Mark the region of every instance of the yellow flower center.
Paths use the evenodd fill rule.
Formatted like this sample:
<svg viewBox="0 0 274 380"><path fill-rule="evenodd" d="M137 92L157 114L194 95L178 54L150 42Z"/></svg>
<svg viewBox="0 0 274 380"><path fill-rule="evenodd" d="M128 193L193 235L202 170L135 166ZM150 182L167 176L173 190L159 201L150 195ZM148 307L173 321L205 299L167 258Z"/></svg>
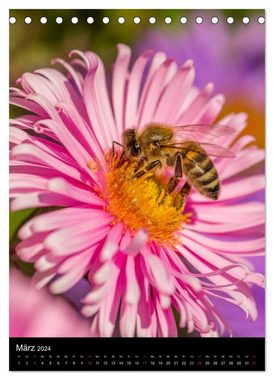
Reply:
<svg viewBox="0 0 274 380"><path fill-rule="evenodd" d="M164 195L164 189L157 181L155 177L152 173L147 173L143 176L139 178L132 178L137 164L127 162L117 168L117 158L110 164L106 177L108 196L108 211L116 217L116 222L121 221L130 229L134 231L144 228L148 231L150 241L156 240L160 243L171 244L177 243L176 235L176 231L182 228L183 223L189 221L190 214L184 214L182 209L177 210L173 205L174 196L170 195Z"/></svg>

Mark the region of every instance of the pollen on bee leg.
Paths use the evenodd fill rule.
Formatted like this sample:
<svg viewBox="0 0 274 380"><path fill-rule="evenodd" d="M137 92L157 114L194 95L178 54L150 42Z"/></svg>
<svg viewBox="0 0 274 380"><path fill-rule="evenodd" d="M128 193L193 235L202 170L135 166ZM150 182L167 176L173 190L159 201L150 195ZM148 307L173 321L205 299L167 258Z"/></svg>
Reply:
<svg viewBox="0 0 274 380"><path fill-rule="evenodd" d="M189 222L189 214L184 215L182 210L177 210L173 205L174 197L165 193L164 189L156 179L153 173L149 172L138 178L133 178L137 163L129 162L125 165L118 167L112 164L110 159L108 170L106 172L107 196L108 211L115 217L115 221L123 222L132 232L133 234L141 229L147 230L149 240L172 245L176 243L177 239L176 235L177 231L181 230L185 222Z"/></svg>

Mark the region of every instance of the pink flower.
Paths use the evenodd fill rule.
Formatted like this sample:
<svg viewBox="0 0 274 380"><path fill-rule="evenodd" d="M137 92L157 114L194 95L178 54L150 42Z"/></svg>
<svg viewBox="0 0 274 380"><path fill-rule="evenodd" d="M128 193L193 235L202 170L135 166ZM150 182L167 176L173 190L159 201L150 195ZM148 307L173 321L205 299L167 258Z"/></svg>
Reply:
<svg viewBox="0 0 274 380"><path fill-rule="evenodd" d="M74 308L60 296L53 296L45 289L39 291L32 286L31 281L16 269L12 268L10 275L10 337L64 337L75 336L82 337L89 336L89 329L88 322L76 312Z"/></svg>
<svg viewBox="0 0 274 380"><path fill-rule="evenodd" d="M53 293L65 292L87 274L91 285L91 291L84 299L83 315L91 318L91 336L112 336L117 321L120 336L178 336L173 310L177 310L180 317L179 327L186 327L189 333L196 329L202 336L215 336L230 333L229 322L214 305L214 299L221 298L243 309L247 317L256 320L257 312L251 289L252 284L263 286L263 276L252 271L247 257L264 254L264 205L259 199L264 189L264 175L259 172L254 174L252 168L264 159L264 152L251 145L253 138L249 136L238 137L246 125L246 114L231 114L219 122L236 129L231 135L220 137L216 140L219 146L228 147L237 155L234 159L216 159L215 163L222 182L221 197L213 202L192 189L184 211L173 208L169 197L159 204L159 185L155 177L142 177L133 181L128 180L133 165L117 167L111 163L112 141L121 142L123 130L134 127L140 130L149 123L162 123L174 126L198 123L212 124L222 108L225 98L221 95L210 97L213 87L211 83L201 90L193 86L194 70L192 60L179 67L162 53L144 52L129 70L130 48L119 44L117 58L114 64L111 92L107 87L103 63L97 55L91 52L72 51L71 56L76 57L69 63L59 59L54 60L65 68L65 74L53 69L40 69L23 75L20 79L21 89L12 88L11 102L32 112L13 120L11 130L11 209L16 210L33 207L61 207L32 218L19 231L20 242L17 247L17 254L24 261L33 262L37 271L33 278L38 288L48 284Z"/></svg>

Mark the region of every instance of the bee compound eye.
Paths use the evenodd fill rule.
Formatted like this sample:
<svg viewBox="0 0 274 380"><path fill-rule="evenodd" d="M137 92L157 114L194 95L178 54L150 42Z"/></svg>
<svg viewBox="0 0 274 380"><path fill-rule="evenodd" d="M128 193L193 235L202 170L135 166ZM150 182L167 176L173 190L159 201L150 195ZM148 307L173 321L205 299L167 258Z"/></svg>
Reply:
<svg viewBox="0 0 274 380"><path fill-rule="evenodd" d="M133 144L131 147L131 154L132 156L136 156L140 155L141 151L140 145L138 144Z"/></svg>

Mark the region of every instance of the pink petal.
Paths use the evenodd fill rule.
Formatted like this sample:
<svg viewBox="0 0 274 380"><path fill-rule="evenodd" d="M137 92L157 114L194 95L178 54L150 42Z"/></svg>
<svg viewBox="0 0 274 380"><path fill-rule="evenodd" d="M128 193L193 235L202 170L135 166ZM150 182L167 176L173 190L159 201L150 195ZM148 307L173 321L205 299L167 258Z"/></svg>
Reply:
<svg viewBox="0 0 274 380"><path fill-rule="evenodd" d="M236 200L239 198L255 193L265 188L265 180L264 175L254 175L247 178L241 178L230 183L224 183L221 190L220 198L213 203L217 205L220 202L231 200ZM204 202L208 203L213 201L207 199L196 191L192 191L191 198L195 203Z"/></svg>
<svg viewBox="0 0 274 380"><path fill-rule="evenodd" d="M236 153L238 153L242 151L245 147L251 143L254 143L256 140L254 136L250 135L247 135L240 137L233 145L231 148L232 151Z"/></svg>
<svg viewBox="0 0 274 380"><path fill-rule="evenodd" d="M125 301L128 304L137 304L140 298L140 290L136 274L135 261L134 257L129 256L127 258L125 270L126 280Z"/></svg>
<svg viewBox="0 0 274 380"><path fill-rule="evenodd" d="M55 256L64 256L72 254L78 252L87 248L101 241L107 234L110 228L109 225L111 219L105 216L100 220L96 220L97 225L94 228L94 221L89 222L89 223L85 221L78 224L77 228L74 226L70 226L56 231L52 233L46 238L44 242L44 246Z"/></svg>
<svg viewBox="0 0 274 380"><path fill-rule="evenodd" d="M79 269L81 266L82 268L87 267L87 266L90 262L98 246L96 245L69 257L65 258L65 260L61 261L58 267L58 272L59 274L63 274L72 270ZM57 261L60 258L56 258Z"/></svg>
<svg viewBox="0 0 274 380"><path fill-rule="evenodd" d="M208 103L201 111L199 119L196 121L198 121L203 124L212 124L213 122L217 117L221 111L225 102L225 99L223 95L218 95L214 97L208 102Z"/></svg>
<svg viewBox="0 0 274 380"><path fill-rule="evenodd" d="M162 294L160 294L159 297L160 305L162 309L166 309L170 308L171 302L171 301L170 297Z"/></svg>
<svg viewBox="0 0 274 380"><path fill-rule="evenodd" d="M108 337L112 336L115 325L120 302L121 294L121 286L117 280L119 269L120 268L116 268L116 274L113 275L113 281L109 291L103 300L100 308L99 315L99 329L101 337Z"/></svg>
<svg viewBox="0 0 274 380"><path fill-rule="evenodd" d="M128 77L128 67L131 55L131 51L130 48L122 44L118 44L118 55L114 64L113 70L112 91L112 101L114 114L117 127L117 133L115 137L116 141L120 141L120 138L124 129L124 122L125 124L124 116L125 111L124 109L125 105L126 85Z"/></svg>
<svg viewBox="0 0 274 380"><path fill-rule="evenodd" d="M79 114L79 110L74 109L68 104L59 102L57 106L58 111L63 120L67 127L75 137L80 142L82 146L86 148L87 152L90 152L90 156L95 158L101 162L105 161L102 148L101 148L96 136L88 123L83 118L81 114Z"/></svg>
<svg viewBox="0 0 274 380"><path fill-rule="evenodd" d="M32 163L42 164L51 166L58 171L71 177L78 180L81 180L81 173L76 169L44 151L41 149L33 145L25 143L14 147L11 153L13 158L24 161Z"/></svg>
<svg viewBox="0 0 274 380"><path fill-rule="evenodd" d="M80 281L83 277L87 271L87 267L79 267L75 269L68 272L52 282L49 287L52 293L55 294L60 294L65 292L68 290Z"/></svg>
<svg viewBox="0 0 274 380"><path fill-rule="evenodd" d="M101 300L104 296L107 291L108 291L109 287L107 286L108 284L96 288L87 294L83 300L82 301L83 303L88 304L95 304L100 303Z"/></svg>
<svg viewBox="0 0 274 380"><path fill-rule="evenodd" d="M117 138L117 130L114 124L113 117L111 112L110 103L106 87L104 69L102 63L96 55L92 53L85 53L89 63L89 70L84 82L83 92L85 103L87 106L87 111L90 123L92 125L93 131L103 149L110 148L112 145L112 141Z"/></svg>
<svg viewBox="0 0 274 380"><path fill-rule="evenodd" d="M154 307L150 295L150 286L145 278L141 277L141 272L138 272L140 277L139 276L139 280L141 291L141 295L140 300L138 304L137 325L137 337L156 337L157 331L157 319Z"/></svg>
<svg viewBox="0 0 274 380"><path fill-rule="evenodd" d="M16 252L19 257L24 261L31 262L37 255L41 255L44 248L43 243L43 239L48 235L44 233L40 234L38 234L28 239L29 240L21 241L16 247Z"/></svg>
<svg viewBox="0 0 274 380"><path fill-rule="evenodd" d="M100 304L97 304L93 305L86 305L81 309L81 313L86 317L90 317L96 314L98 311L100 307Z"/></svg>
<svg viewBox="0 0 274 380"><path fill-rule="evenodd" d="M154 56L151 63L149 71L145 79L143 87L141 92L138 106L138 110L140 109L140 105L144 102L147 92L151 82L153 79L153 77L159 68L163 63L166 59L165 53L159 52L154 55ZM140 127L139 122L139 112L137 111L135 118L134 125L138 128Z"/></svg>
<svg viewBox="0 0 274 380"><path fill-rule="evenodd" d="M35 146L36 146L52 156L53 156L58 159L63 161L71 166L75 166L75 163L64 148L64 147L61 146L46 140L37 136L32 136L24 131L19 129L20 128L11 127L10 129L13 137L14 142L16 138L18 144L27 143L31 143Z"/></svg>
<svg viewBox="0 0 274 380"><path fill-rule="evenodd" d="M237 224L239 224L240 229L240 225L243 221L239 219L239 215L246 214L248 219L254 215L261 214L264 210L264 205L260 202L246 202L244 203L240 203L238 204L225 206L225 211L226 212L222 212L224 209L223 205L218 204L214 207L210 208L210 213L208 205L204 204L199 204L197 212L197 220L213 223L227 223L232 220Z"/></svg>
<svg viewBox="0 0 274 380"><path fill-rule="evenodd" d="M10 173L20 174L24 176L26 174L38 175L39 176L43 178L48 179L54 177L59 177L57 176L61 174L58 171L52 168L42 165L30 163L14 160L10 160ZM67 179L69 179L69 177L63 176Z"/></svg>
<svg viewBox="0 0 274 380"><path fill-rule="evenodd" d="M153 53L152 51L147 51L141 55L137 58L129 75L127 89L126 101L125 110L125 128L131 128L136 127L135 122L135 115L137 114L139 95L140 90L143 76L145 68Z"/></svg>
<svg viewBox="0 0 274 380"><path fill-rule="evenodd" d="M137 304L128 304L123 299L121 305L120 318L119 325L120 333L122 337L133 337L135 333L136 323L137 308Z"/></svg>
<svg viewBox="0 0 274 380"><path fill-rule="evenodd" d="M120 245L120 251L124 252L125 249L130 245L132 241L131 233L128 228L127 230L126 228L124 235L121 240Z"/></svg>
<svg viewBox="0 0 274 380"><path fill-rule="evenodd" d="M102 206L106 203L94 193L91 191L87 191L78 187L73 185L64 179L62 178L54 178L50 180L49 180L47 185L47 189L52 192L56 193L83 203L98 206Z"/></svg>
<svg viewBox="0 0 274 380"><path fill-rule="evenodd" d="M219 140L218 144L225 147L229 147L230 145L241 132L242 132L246 125L247 121L247 114L245 113L240 113L236 114L230 114L218 122L222 125L226 125L231 127L235 129L235 133L224 137Z"/></svg>
<svg viewBox="0 0 274 380"><path fill-rule="evenodd" d="M99 327L99 318L98 314L93 318L90 328L90 335L93 337L98 337L100 336Z"/></svg>
<svg viewBox="0 0 274 380"><path fill-rule="evenodd" d="M146 90L145 97L141 98L139 107L138 112L139 117L138 121L138 125L143 127L143 126L154 121L153 114L167 81L167 79L171 72L175 73L174 72L174 61L168 58L159 68L154 74L149 85ZM157 122L161 122L161 120L157 120Z"/></svg>
<svg viewBox="0 0 274 380"><path fill-rule="evenodd" d="M47 113L40 105L36 104L32 101L26 98L26 95L23 91L22 93L18 95L18 94L15 95L13 91L12 94L10 97L10 104L12 104L16 106L18 106L38 115L42 118L47 118Z"/></svg>
<svg viewBox="0 0 274 380"><path fill-rule="evenodd" d="M48 257L46 255L42 255L44 256L39 257L35 263L34 264L35 269L40 272L48 271L49 270L55 267L57 263L54 261L50 261Z"/></svg>
<svg viewBox="0 0 274 380"><path fill-rule="evenodd" d="M128 255L133 256L137 255L142 249L146 243L148 239L148 235L146 231L142 229L138 231L137 231L134 237L131 241L129 245L125 248L123 250L124 253Z"/></svg>
<svg viewBox="0 0 274 380"><path fill-rule="evenodd" d="M80 206L78 207L69 207L64 209L58 210L34 217L22 226L18 233L19 239L25 239L29 237L34 233L56 230L68 226L77 224L82 221L83 222L84 220L89 221L91 217L93 218L100 217L102 210L95 210L88 207Z"/></svg>
<svg viewBox="0 0 274 380"><path fill-rule="evenodd" d="M235 159L231 163L227 163L223 170L220 171L220 174L222 181L229 179L233 176L243 172L248 169L264 160L265 156L265 154L263 150L257 150L257 151L250 154L244 151L240 152Z"/></svg>
<svg viewBox="0 0 274 380"><path fill-rule="evenodd" d="M32 192L34 193L24 194L16 198L11 202L10 206L12 211L16 211L24 209L33 208L45 207L54 206L73 206L77 204L77 202L54 193L46 192Z"/></svg>
<svg viewBox="0 0 274 380"><path fill-rule="evenodd" d="M41 95L44 97L53 105L59 100L58 98L56 89L55 88L55 92L51 91L50 87L48 86L49 82L47 79L42 76L30 73L25 73L21 78L21 84L23 88L27 94L36 93Z"/></svg>
<svg viewBox="0 0 274 380"><path fill-rule="evenodd" d="M51 120L45 120L40 124L46 126L51 129L70 154L79 165L82 168L89 174L92 172L88 169L87 165L90 159L90 155L68 130L68 129L64 127L58 123Z"/></svg>
<svg viewBox="0 0 274 380"><path fill-rule="evenodd" d="M210 224L207 222L202 222L198 220L195 221L195 224L190 224L192 225L187 228L194 231L212 234L222 234L230 232L240 231L244 231L245 229L249 234L251 228L256 227L259 229L260 226L260 231L263 231L263 227L265 220L264 218L260 220L255 219L249 220L248 220L242 223L237 223L215 224Z"/></svg>
<svg viewBox="0 0 274 380"><path fill-rule="evenodd" d="M53 92L58 95L58 102L65 102L69 104L71 108L76 108L81 113L83 118L87 120L84 108L84 104L82 99L70 80L58 70L51 68L43 68L35 71L36 76L41 76L47 79L47 85L51 90ZM73 68L71 68L71 71L73 75Z"/></svg>
<svg viewBox="0 0 274 380"><path fill-rule="evenodd" d="M156 109L154 115L155 120L163 121L171 125L176 125L178 113L192 85L194 78L195 74L193 66L193 62L190 60L183 65L181 67L171 80L165 89L160 99Z"/></svg>
<svg viewBox="0 0 274 380"><path fill-rule="evenodd" d="M33 275L32 280L33 285L38 289L40 289L42 288L50 282L56 275L56 268L52 268L47 271L43 272L37 272Z"/></svg>
<svg viewBox="0 0 274 380"><path fill-rule="evenodd" d="M21 193L26 192L26 190L29 192L34 192L40 190L46 190L46 186L47 180L38 176L27 174L23 177L20 175L11 173L10 176L10 193L13 197L21 195Z"/></svg>
<svg viewBox="0 0 274 380"><path fill-rule="evenodd" d="M67 70L70 75L80 94L82 95L82 86L83 82L80 78L79 73L74 69L72 65L68 64L65 60L58 58L56 59L54 59L50 62L53 64L59 63L60 64ZM37 70L38 74L40 72L41 74L41 71Z"/></svg>
<svg viewBox="0 0 274 380"><path fill-rule="evenodd" d="M149 254L143 256L142 261L143 264L148 276L148 278L152 285L156 287L161 293L168 295L172 294L174 291L174 284L171 277L168 273L165 267L159 257L155 255Z"/></svg>
<svg viewBox="0 0 274 380"><path fill-rule="evenodd" d="M106 283L107 283L108 279L111 278L114 272L114 267L113 263L109 262L105 262L104 264L100 266L98 270L93 274L92 279L95 284L100 286Z"/></svg>
<svg viewBox="0 0 274 380"><path fill-rule="evenodd" d="M178 119L178 124L176 125L185 125L196 122L198 121L201 114L201 111L208 103L209 98L213 90L213 84L209 82L202 90L198 92L196 96L189 105L187 109L183 111L183 112Z"/></svg>
<svg viewBox="0 0 274 380"><path fill-rule="evenodd" d="M184 258L189 261L189 263L201 273L207 274L206 273L217 268L223 268L227 267L231 264L233 264L233 261L231 261L218 254L212 252L211 250L204 247L193 241L192 241L187 244L189 245L183 248L178 246L177 248L179 252L181 252ZM228 273L230 277L232 276L239 280L243 280L247 275L247 271L240 266L239 267L230 269ZM230 284L233 280L226 279L226 272L221 275L210 277L210 281L216 284L221 286Z"/></svg>
<svg viewBox="0 0 274 380"><path fill-rule="evenodd" d="M110 232L109 232L103 247L101 251L101 259L103 262L106 261L111 260L112 258L119 249L119 243L121 239L123 230L124 230L124 225L121 223L117 223L111 228Z"/></svg>
<svg viewBox="0 0 274 380"><path fill-rule="evenodd" d="M157 300L156 299L155 305L156 303L157 318L159 323L158 334L159 337L177 337L178 333L177 334L177 329L174 317L172 312L171 309L169 309L163 310L159 304Z"/></svg>

